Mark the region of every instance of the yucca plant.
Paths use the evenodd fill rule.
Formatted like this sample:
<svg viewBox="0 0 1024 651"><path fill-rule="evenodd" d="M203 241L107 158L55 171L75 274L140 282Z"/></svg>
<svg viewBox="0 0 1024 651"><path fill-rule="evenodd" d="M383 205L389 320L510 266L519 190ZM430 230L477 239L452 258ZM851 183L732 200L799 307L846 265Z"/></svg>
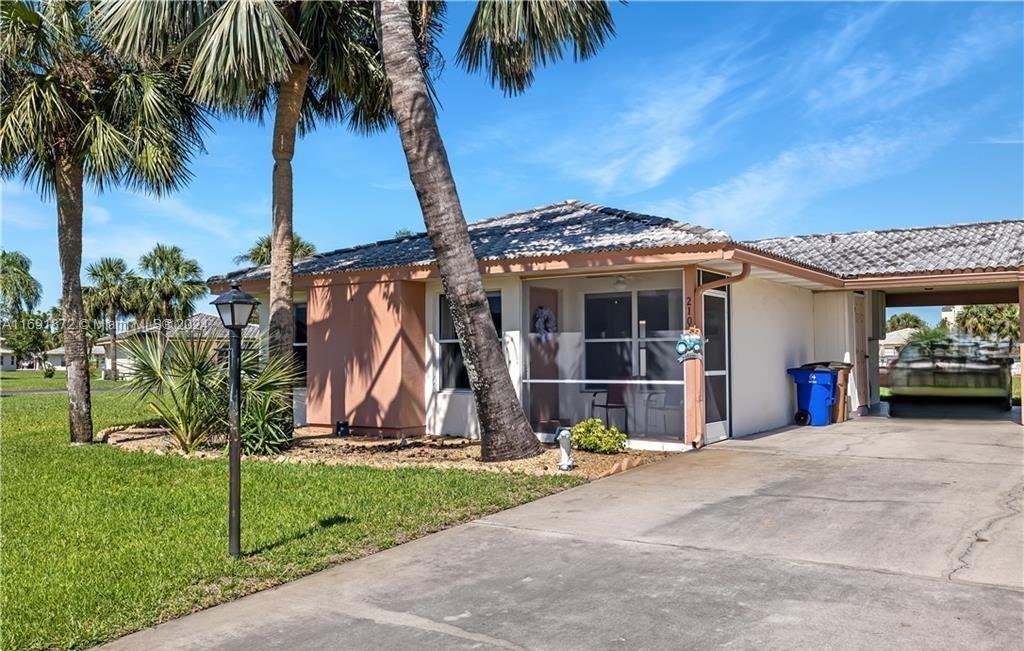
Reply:
<svg viewBox="0 0 1024 651"><path fill-rule="evenodd" d="M227 377L223 364L218 361L217 342L211 338L201 337L190 338L182 337L172 338L159 335L150 337L138 337L128 340L124 347L132 359L132 375L128 384L130 392L147 402L149 406L170 431L178 447L186 453L194 451L216 432L223 419L217 404L219 396L224 395Z"/></svg>
<svg viewBox="0 0 1024 651"><path fill-rule="evenodd" d="M222 442L228 428L227 417L229 371L227 355L222 354L223 341L209 336L171 337L158 333L150 337L132 339L124 346L133 359L133 375L128 384L130 392L145 401L170 431L178 448L187 453L209 444ZM260 342L254 341L244 347L241 361L242 381L242 445L245 452L251 454L267 454L277 452L290 442L292 388L299 377L293 361L280 358L262 359Z"/></svg>

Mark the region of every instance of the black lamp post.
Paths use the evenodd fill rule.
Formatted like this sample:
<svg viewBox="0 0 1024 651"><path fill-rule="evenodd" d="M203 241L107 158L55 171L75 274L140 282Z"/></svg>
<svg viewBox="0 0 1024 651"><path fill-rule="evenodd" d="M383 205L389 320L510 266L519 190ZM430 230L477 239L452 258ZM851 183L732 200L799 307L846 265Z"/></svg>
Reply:
<svg viewBox="0 0 1024 651"><path fill-rule="evenodd" d="M240 427L241 407L240 382L241 332L249 322L252 312L259 303L254 297L240 290L238 282L233 282L229 291L218 296L212 303L217 309L223 325L230 332L230 362L229 435L229 515L228 519L229 541L229 554L234 557L240 556Z"/></svg>

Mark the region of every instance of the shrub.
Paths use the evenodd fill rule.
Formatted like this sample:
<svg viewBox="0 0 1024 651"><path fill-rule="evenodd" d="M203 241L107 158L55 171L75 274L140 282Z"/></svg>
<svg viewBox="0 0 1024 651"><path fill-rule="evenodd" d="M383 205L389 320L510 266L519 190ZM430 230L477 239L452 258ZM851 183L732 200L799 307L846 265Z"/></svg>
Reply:
<svg viewBox="0 0 1024 651"><path fill-rule="evenodd" d="M607 427L600 419L591 418L578 423L571 428L573 446L577 449L605 454L612 454L622 452L626 447L627 436L615 427Z"/></svg>
<svg viewBox="0 0 1024 651"><path fill-rule="evenodd" d="M53 378L55 374L55 370L53 365L46 363L43 368L43 378Z"/></svg>
<svg viewBox="0 0 1024 651"><path fill-rule="evenodd" d="M255 393L243 401L240 444L243 453L263 455L276 454L289 446L291 442L291 427L289 421L290 413L271 393Z"/></svg>
<svg viewBox="0 0 1024 651"><path fill-rule="evenodd" d="M131 339L124 345L133 359L133 374L128 384L130 391L146 401L170 431L178 447L185 452L190 452L205 444L223 441L228 428L227 420L229 360L219 353L220 342L210 337L172 337L157 335ZM290 441L291 429L287 407L292 399L292 387L297 378L293 361L279 358L263 362L258 343L244 347L241 363L242 385L242 445L250 453L273 453ZM246 442L248 429L255 432Z"/></svg>

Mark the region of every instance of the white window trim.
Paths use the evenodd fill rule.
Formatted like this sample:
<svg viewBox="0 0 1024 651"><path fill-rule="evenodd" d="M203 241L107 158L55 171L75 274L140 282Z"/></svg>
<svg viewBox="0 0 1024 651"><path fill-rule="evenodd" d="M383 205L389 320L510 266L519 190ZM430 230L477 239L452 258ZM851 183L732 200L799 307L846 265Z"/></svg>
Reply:
<svg viewBox="0 0 1024 651"><path fill-rule="evenodd" d="M458 338L442 339L440 335L442 314L441 300L446 295L442 291L437 294L435 327L436 357L437 361L434 376L434 385L435 393L441 395L472 395L472 388L442 387L443 349L443 344L459 344ZM499 299L499 304L502 314L504 313L504 300L501 290L485 290L485 294L489 297L496 295ZM499 337L504 350L504 334L499 332Z"/></svg>

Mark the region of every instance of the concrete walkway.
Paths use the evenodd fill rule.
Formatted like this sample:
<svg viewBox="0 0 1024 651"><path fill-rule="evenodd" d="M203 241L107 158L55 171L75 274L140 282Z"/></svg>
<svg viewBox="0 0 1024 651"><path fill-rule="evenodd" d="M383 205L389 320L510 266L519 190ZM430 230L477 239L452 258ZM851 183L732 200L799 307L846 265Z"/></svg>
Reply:
<svg viewBox="0 0 1024 651"><path fill-rule="evenodd" d="M650 649L1018 649L1024 634L1022 511L1022 427L1011 422L863 418L836 427L796 429L713 445L486 518L119 640L111 649L402 649L407 648Z"/></svg>

